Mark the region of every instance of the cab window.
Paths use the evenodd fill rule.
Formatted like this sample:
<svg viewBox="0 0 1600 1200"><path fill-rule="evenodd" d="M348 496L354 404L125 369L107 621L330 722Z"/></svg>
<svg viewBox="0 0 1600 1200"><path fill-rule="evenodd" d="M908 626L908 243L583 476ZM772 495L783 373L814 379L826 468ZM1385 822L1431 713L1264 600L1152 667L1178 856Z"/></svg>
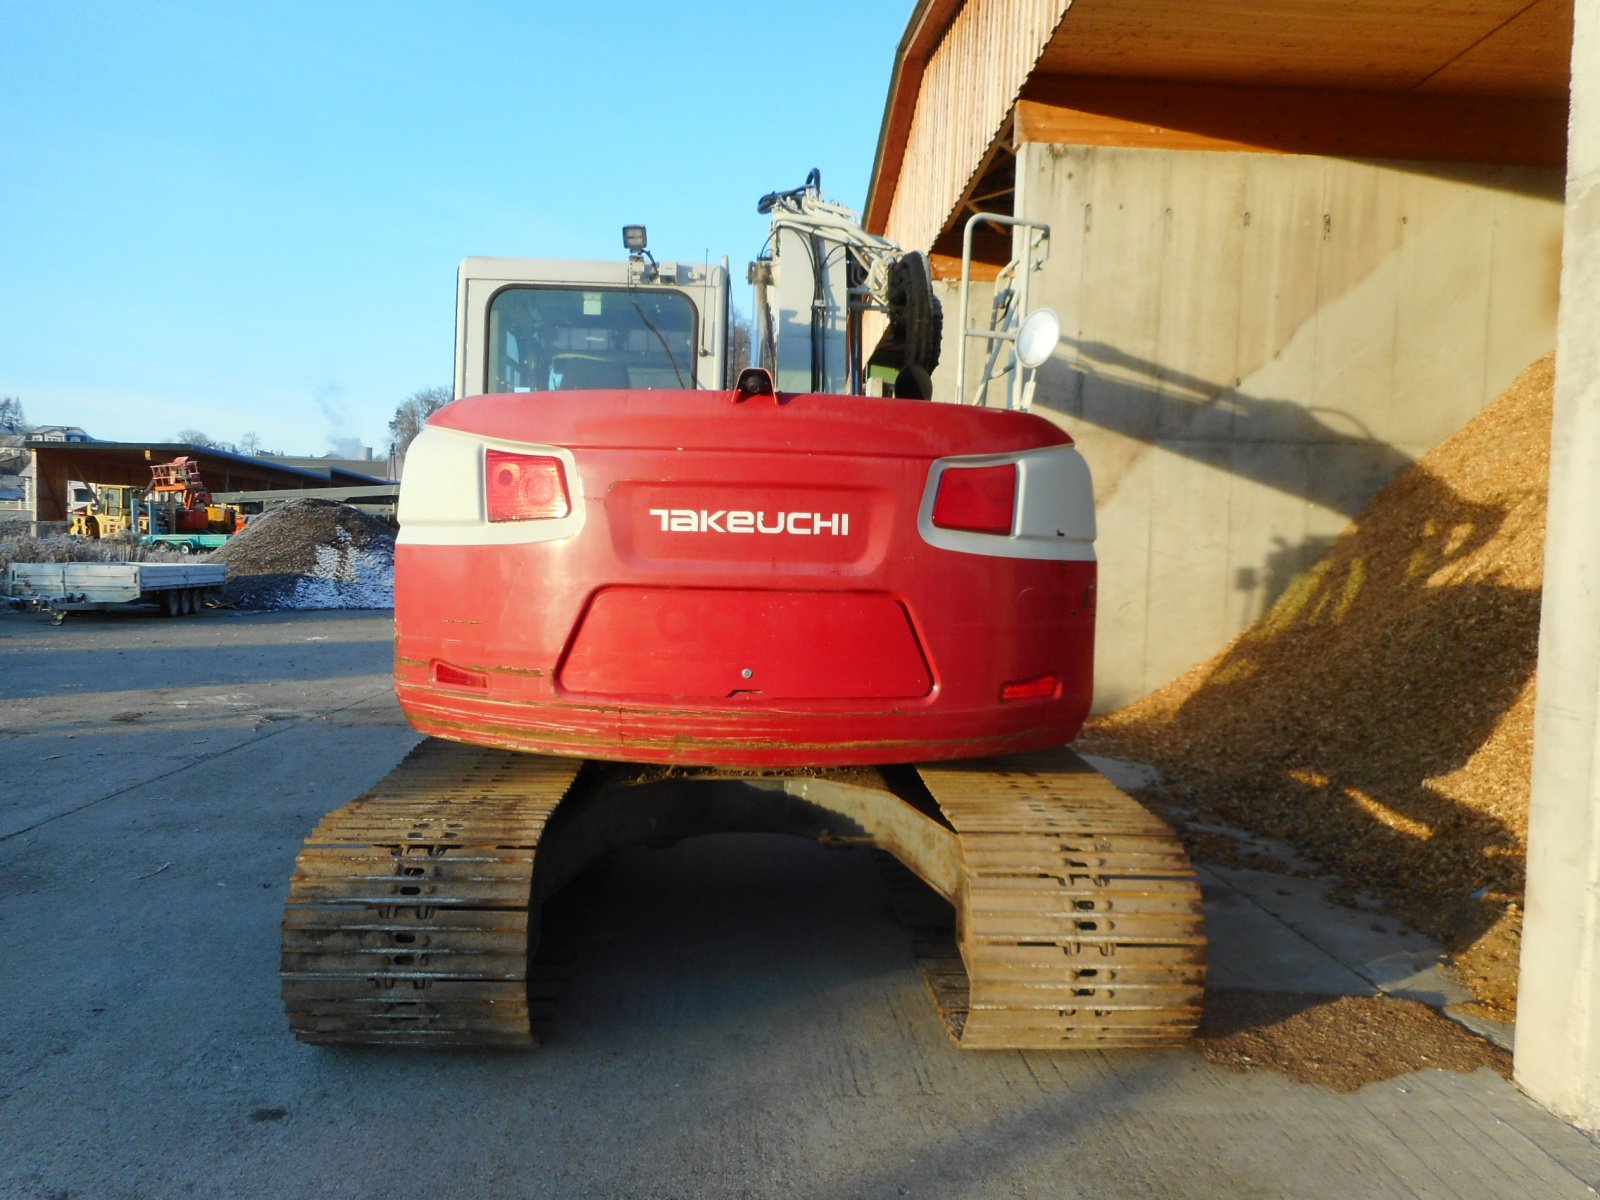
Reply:
<svg viewBox="0 0 1600 1200"><path fill-rule="evenodd" d="M530 285L509 287L496 294L490 304L486 391L499 392L605 389L695 388L696 312L690 298L676 291L649 289Z"/></svg>

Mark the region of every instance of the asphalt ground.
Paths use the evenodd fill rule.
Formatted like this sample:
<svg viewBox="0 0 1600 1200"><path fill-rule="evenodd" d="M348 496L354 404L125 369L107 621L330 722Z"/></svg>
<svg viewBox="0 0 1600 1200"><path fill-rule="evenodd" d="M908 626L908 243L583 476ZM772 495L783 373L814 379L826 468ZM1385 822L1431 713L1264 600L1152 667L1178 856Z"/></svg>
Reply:
<svg viewBox="0 0 1600 1200"><path fill-rule="evenodd" d="M549 1042L531 1053L347 1051L301 1046L287 1034L276 980L280 911L296 850L316 820L383 776L415 742L390 692L391 623L387 613L210 614L176 621L141 615L73 616L59 629L38 616L0 613L0 1195L35 1200L142 1197L1182 1197L1581 1197L1600 1183L1600 1148L1491 1072L1418 1071L1343 1094L1269 1073L1226 1070L1193 1051L1085 1053L958 1052L946 1040L872 856L779 837L731 834L620 854L600 878ZM1256 989L1440 992L1429 947L1376 934L1372 921L1320 906L1300 882L1212 872L1205 878L1215 981Z"/></svg>

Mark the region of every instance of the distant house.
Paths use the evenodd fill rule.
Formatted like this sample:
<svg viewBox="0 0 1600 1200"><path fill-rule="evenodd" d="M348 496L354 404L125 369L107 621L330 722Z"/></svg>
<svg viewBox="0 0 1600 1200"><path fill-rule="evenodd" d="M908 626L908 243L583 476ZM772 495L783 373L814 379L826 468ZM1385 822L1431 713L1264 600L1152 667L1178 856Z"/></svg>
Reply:
<svg viewBox="0 0 1600 1200"><path fill-rule="evenodd" d="M36 426L27 436L32 440L63 442L91 442L96 440L80 427L55 425Z"/></svg>

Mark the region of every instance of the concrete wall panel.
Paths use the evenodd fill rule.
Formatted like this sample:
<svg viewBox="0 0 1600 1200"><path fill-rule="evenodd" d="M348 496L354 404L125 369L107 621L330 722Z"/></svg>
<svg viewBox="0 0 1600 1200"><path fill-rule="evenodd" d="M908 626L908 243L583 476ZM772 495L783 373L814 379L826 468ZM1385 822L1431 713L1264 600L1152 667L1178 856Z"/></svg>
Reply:
<svg viewBox="0 0 1600 1200"><path fill-rule="evenodd" d="M1381 435L1393 444L1427 446L1471 418L1482 405L1486 367L1494 205L1492 191L1424 175L1402 175L1399 222L1403 234L1395 251L1399 262L1391 419Z"/></svg>
<svg viewBox="0 0 1600 1200"><path fill-rule="evenodd" d="M1313 355L1282 353L1315 308L1320 229L1324 207L1322 170L1307 170L1303 159L1269 156L1245 173L1239 279L1238 362L1235 387L1250 377L1253 389L1264 395L1310 395L1313 378Z"/></svg>
<svg viewBox="0 0 1600 1200"><path fill-rule="evenodd" d="M1304 336L1288 348L1291 353L1309 354L1311 363L1310 391L1303 396L1283 395L1289 413L1298 402L1310 405L1307 416L1328 431L1315 439L1354 438L1385 440L1393 403L1392 372L1397 353L1397 319L1402 269L1398 256L1402 178L1398 172L1366 169L1329 160L1298 160L1323 177L1322 210L1313 233L1316 251L1316 281L1304 319Z"/></svg>
<svg viewBox="0 0 1600 1200"><path fill-rule="evenodd" d="M1107 591L1103 563L1097 597L1097 638L1102 644L1118 646L1126 655L1136 656L1142 668L1150 625L1151 524L1129 519L1118 530L1119 552L1114 572L1115 587ZM1151 456L1141 452L1142 442L1114 434L1098 447L1095 479L1097 496L1104 495L1108 474L1116 486L1116 492L1127 511L1149 513L1154 509L1154 472L1151 468ZM1109 672L1112 685L1125 673L1126 662L1112 662L1097 654L1095 687L1101 688L1101 672ZM1126 467L1120 476L1103 468L1108 459Z"/></svg>
<svg viewBox="0 0 1600 1200"><path fill-rule="evenodd" d="M1036 407L1074 433L1095 471L1100 516L1101 612L1097 705L1104 708L1136 698L1216 651L1256 617L1395 473L1464 423L1554 342L1556 269L1562 214L1560 172L1530 168L1363 162L1313 157L1025 144L1018 149L1017 212L1053 224L1051 258L1034 282L1034 304L1054 306L1063 319L1064 345L1040 373Z"/></svg>
<svg viewBox="0 0 1600 1200"><path fill-rule="evenodd" d="M1589 1131L1600 1130L1600 815L1600 546L1594 514L1600 509L1600 325L1595 308L1600 292L1600 0L1578 0L1572 75L1572 117L1556 380L1532 786L1514 1078L1532 1098Z"/></svg>
<svg viewBox="0 0 1600 1200"><path fill-rule="evenodd" d="M1171 678L1186 669L1193 661L1188 642L1196 632L1205 631L1213 638L1225 625L1231 581L1228 577L1229 495L1215 484L1229 476L1230 447L1225 441L1192 442L1182 454L1166 453L1151 457L1152 504L1148 510L1149 569L1145 601L1146 625L1142 656L1145 676ZM1110 579L1119 590L1123 584L1119 572Z"/></svg>
<svg viewBox="0 0 1600 1200"><path fill-rule="evenodd" d="M1243 168L1239 159L1224 156L1222 162L1196 156L1172 155L1168 165L1165 194L1151 197L1148 202L1160 206L1159 222L1163 231L1163 255L1158 274L1158 323L1155 354L1158 394L1172 402L1161 405L1157 436L1194 439L1229 438L1234 432L1234 411L1213 401L1233 388L1238 374L1238 336L1241 304L1244 228ZM1186 297L1166 286L1168 279L1191 275L1196 289Z"/></svg>
<svg viewBox="0 0 1600 1200"><path fill-rule="evenodd" d="M1087 423L1108 426L1144 439L1160 435L1160 398L1154 387L1129 388L1126 384L1151 382L1148 366L1158 354L1163 287L1158 266L1165 256L1167 227L1150 196L1164 194L1170 162L1140 163L1112 156L1096 156L1092 170L1072 171L1067 157L1053 165L1079 184L1081 199L1075 203L1069 196L1059 213L1026 213L1068 228L1078 217L1076 288L1076 326L1063 326L1066 337L1077 340L1082 354L1100 365L1082 376L1078 415ZM1049 264L1033 285L1034 304L1053 303L1062 288L1055 280L1075 251L1073 245L1054 246ZM1102 339L1102 334L1115 329L1120 334L1116 340Z"/></svg>
<svg viewBox="0 0 1600 1200"><path fill-rule="evenodd" d="M943 312L939 364L934 374L935 385L934 398L943 403L956 401L956 365L958 361L960 325L960 281L935 279L934 294ZM994 291L992 283L982 280L973 280L970 286L968 299L972 322L977 326L986 327L993 300ZM969 387L974 387L981 377L983 361L983 343L973 338L967 348L967 378ZM1000 404L1002 393L998 386L994 390L994 403Z"/></svg>
<svg viewBox="0 0 1600 1200"><path fill-rule="evenodd" d="M1549 350L1547 330L1556 326L1562 255L1562 231L1546 221L1529 221L1526 216L1526 194L1543 195L1552 202L1560 199L1549 172L1506 168L1501 173L1506 190L1494 193L1493 232L1489 277L1488 352L1487 372L1492 376L1503 372L1508 364L1531 361Z"/></svg>

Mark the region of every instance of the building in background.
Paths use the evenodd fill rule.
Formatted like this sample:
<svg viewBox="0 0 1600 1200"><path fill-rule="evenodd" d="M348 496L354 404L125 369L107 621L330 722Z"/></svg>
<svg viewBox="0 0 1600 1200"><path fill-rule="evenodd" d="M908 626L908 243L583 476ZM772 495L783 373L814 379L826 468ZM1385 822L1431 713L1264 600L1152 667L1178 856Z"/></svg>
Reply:
<svg viewBox="0 0 1600 1200"><path fill-rule="evenodd" d="M1151 0L923 0L898 47L866 209L867 227L932 255L947 318L934 398L954 395L957 281L965 222L979 209L1049 224L1048 260L1032 282L1031 304L1056 308L1065 341L1040 374L1034 407L1076 436L1096 475L1101 563L1097 707L1113 707L1147 693L1218 650L1266 610L1389 478L1462 425L1555 343L1572 6L1559 0L1490 0L1459 12L1413 0L1354 5L1195 3ZM980 229L975 239L974 294L981 317L1013 243L1003 230Z"/></svg>

